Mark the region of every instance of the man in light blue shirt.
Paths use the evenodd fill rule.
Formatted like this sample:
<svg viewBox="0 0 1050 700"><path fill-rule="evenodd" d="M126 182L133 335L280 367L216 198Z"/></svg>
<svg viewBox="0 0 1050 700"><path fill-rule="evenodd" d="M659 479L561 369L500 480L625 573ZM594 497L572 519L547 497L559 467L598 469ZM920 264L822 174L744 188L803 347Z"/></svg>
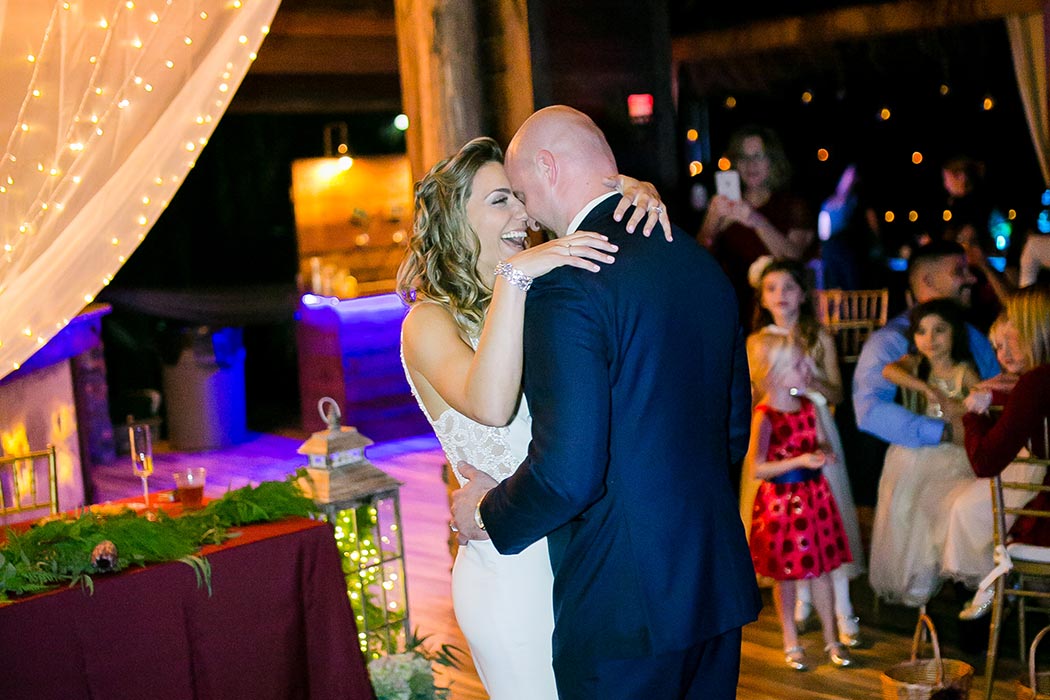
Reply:
<svg viewBox="0 0 1050 700"><path fill-rule="evenodd" d="M885 327L872 334L865 342L856 367L853 383L853 405L859 429L889 443L910 447L930 446L942 442L962 442L961 409L947 412L946 420L916 414L896 402L897 386L882 377L883 367L900 358L910 350L908 338L909 316L906 312L889 321ZM963 249L957 243L937 241L915 250L909 265L909 284L916 304L939 298L955 299L965 306L969 304L970 288L976 281L969 270ZM990 341L971 325L967 324L970 348L981 378L989 378L1001 371Z"/></svg>

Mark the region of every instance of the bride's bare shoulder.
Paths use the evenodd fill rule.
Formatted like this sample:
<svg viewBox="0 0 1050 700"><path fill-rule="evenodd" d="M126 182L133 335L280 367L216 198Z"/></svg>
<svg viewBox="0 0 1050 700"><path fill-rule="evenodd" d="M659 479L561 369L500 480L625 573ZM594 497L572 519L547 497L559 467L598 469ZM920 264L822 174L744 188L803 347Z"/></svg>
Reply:
<svg viewBox="0 0 1050 700"><path fill-rule="evenodd" d="M463 340L463 335L450 310L440 303L429 301L421 301L414 304L405 317L402 328L402 339L406 356L411 356L414 352L426 348L431 354L437 348Z"/></svg>

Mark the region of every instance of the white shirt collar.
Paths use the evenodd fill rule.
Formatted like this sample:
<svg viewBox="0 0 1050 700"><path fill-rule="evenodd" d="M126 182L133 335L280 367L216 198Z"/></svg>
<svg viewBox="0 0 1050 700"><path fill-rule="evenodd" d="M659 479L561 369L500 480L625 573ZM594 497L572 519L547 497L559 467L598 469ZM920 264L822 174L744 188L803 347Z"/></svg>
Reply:
<svg viewBox="0 0 1050 700"><path fill-rule="evenodd" d="M600 195L589 202L572 220L569 225L565 235L569 235L575 232L579 227L587 215L599 204L610 197L620 194L616 190Z"/></svg>

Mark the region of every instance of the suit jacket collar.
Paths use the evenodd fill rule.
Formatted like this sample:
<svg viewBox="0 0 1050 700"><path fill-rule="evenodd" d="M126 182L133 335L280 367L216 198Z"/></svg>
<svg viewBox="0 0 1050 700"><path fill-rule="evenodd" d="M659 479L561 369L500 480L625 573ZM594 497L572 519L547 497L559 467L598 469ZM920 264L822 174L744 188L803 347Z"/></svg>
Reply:
<svg viewBox="0 0 1050 700"><path fill-rule="evenodd" d="M615 190L598 196L590 201L573 219L570 223L565 235L569 235L577 231L586 218L596 207L607 199L618 194Z"/></svg>

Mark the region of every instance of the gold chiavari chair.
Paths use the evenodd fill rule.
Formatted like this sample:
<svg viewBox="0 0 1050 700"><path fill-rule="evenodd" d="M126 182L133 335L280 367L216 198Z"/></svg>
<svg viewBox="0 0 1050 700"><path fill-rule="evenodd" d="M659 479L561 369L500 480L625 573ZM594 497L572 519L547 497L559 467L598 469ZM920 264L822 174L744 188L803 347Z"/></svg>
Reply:
<svg viewBox="0 0 1050 700"><path fill-rule="evenodd" d="M55 446L49 445L44 449L17 455L7 455L0 458L0 517L48 508L53 515L59 511L57 465ZM46 481L38 472L38 466L45 458L47 462Z"/></svg>
<svg viewBox="0 0 1050 700"><path fill-rule="evenodd" d="M1005 573L996 578L985 670L986 688L985 699L990 700L992 696L999 641L1007 594L1016 596L1017 604L1020 658L1023 665L1027 648L1026 613L1033 610L1050 615L1050 547L1007 542L1008 527L1006 521L1007 516L1030 516L1038 518L1050 518L1050 510L1030 509L1027 504L1017 508L1008 506L1004 495L1012 491L1023 491L1030 494L1028 500L1043 492L1050 492L1050 487L1039 483L1004 481L999 475L991 479L993 518L993 541L996 551L997 568L1006 568ZM1028 444L1028 456L1020 457L1014 461L1050 467L1050 425L1050 421L1044 417L1041 457L1037 457L1032 444Z"/></svg>
<svg viewBox="0 0 1050 700"><path fill-rule="evenodd" d="M888 315L888 289L870 290L851 290L829 289L814 291L814 302L817 318L832 334L835 339L840 361L847 363L856 362L863 343L872 332L886 324Z"/></svg>

